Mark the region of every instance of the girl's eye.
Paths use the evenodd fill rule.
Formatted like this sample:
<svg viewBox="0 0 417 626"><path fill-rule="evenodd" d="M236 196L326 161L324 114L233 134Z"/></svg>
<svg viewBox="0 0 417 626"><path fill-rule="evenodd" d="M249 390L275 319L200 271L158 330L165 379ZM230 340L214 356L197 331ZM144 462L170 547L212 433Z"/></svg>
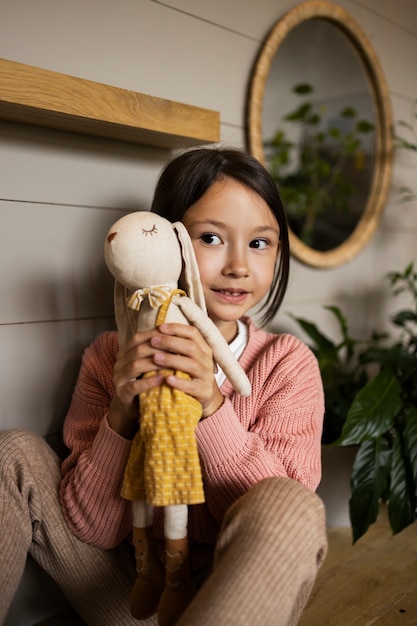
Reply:
<svg viewBox="0 0 417 626"><path fill-rule="evenodd" d="M222 242L221 241L220 237L212 233L206 233L200 236L200 240L204 243L210 245L218 245Z"/></svg>
<svg viewBox="0 0 417 626"><path fill-rule="evenodd" d="M259 250L267 248L269 244L268 240L264 239L256 239L252 241L251 241L249 245L252 248L259 249Z"/></svg>

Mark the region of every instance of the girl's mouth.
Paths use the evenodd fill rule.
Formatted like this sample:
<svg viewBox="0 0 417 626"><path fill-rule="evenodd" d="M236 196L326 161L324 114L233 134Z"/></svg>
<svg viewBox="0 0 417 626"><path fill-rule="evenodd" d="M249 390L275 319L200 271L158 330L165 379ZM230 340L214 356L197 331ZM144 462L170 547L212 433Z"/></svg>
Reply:
<svg viewBox="0 0 417 626"><path fill-rule="evenodd" d="M235 290L229 289L231 290L221 289L213 289L214 293L218 296L218 298L224 301L231 303L240 303L244 301L248 295L248 291L239 290Z"/></svg>

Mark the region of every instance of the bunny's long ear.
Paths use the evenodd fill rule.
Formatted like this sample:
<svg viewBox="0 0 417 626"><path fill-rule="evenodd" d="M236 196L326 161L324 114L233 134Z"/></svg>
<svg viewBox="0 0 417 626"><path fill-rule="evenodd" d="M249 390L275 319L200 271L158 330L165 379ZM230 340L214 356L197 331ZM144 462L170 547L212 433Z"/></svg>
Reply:
<svg viewBox="0 0 417 626"><path fill-rule="evenodd" d="M135 316L138 314L127 306L127 299L130 294L129 290L123 285L119 281L115 280L114 289L114 301L115 319L119 335L119 346L122 347L128 339L135 332L136 326Z"/></svg>
<svg viewBox="0 0 417 626"><path fill-rule="evenodd" d="M187 295L206 313L206 306L197 263L190 236L182 222L175 222L172 225L177 234L177 236L181 246L183 262L183 271L184 287L187 292Z"/></svg>

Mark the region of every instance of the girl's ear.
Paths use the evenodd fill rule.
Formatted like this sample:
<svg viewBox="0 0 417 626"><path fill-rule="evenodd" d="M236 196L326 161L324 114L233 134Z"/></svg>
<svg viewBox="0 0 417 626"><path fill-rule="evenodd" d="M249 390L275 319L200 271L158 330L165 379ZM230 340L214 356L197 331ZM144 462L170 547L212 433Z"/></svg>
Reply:
<svg viewBox="0 0 417 626"><path fill-rule="evenodd" d="M206 311L205 300L201 283L199 271L191 239L188 232L182 222L175 222L172 225L177 234L178 239L181 247L183 262L183 267L184 287L187 292L187 294L205 313Z"/></svg>
<svg viewBox="0 0 417 626"><path fill-rule="evenodd" d="M135 317L138 313L127 306L127 300L131 292L123 285L119 281L115 280L114 287L114 299L115 319L119 335L119 346L123 347L127 340L135 333L136 325Z"/></svg>

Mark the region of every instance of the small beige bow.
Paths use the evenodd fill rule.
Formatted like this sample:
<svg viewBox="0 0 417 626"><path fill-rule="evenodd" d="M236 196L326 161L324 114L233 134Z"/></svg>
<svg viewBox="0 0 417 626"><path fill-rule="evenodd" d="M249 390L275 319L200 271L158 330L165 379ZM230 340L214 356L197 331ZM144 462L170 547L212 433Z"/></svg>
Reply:
<svg viewBox="0 0 417 626"><path fill-rule="evenodd" d="M150 305L154 309L159 308L165 301L169 299L172 293L172 288L164 286L153 286L151 287L147 287L136 290L127 300L127 304L129 308L139 311L142 302L147 299Z"/></svg>

